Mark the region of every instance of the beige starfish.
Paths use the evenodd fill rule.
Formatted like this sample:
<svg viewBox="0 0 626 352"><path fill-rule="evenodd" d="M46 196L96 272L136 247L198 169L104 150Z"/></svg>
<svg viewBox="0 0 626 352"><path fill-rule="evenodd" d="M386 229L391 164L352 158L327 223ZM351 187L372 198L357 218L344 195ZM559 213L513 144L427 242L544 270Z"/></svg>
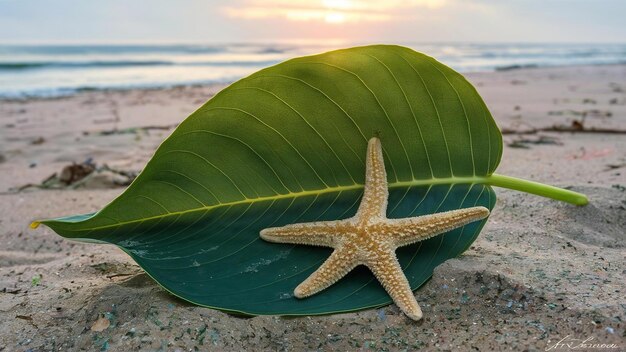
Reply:
<svg viewBox="0 0 626 352"><path fill-rule="evenodd" d="M310 296L321 291L336 282L361 263L370 269L400 309L411 319L418 320L422 319L422 313L395 254L396 248L427 239L467 224L487 217L490 213L487 208L480 206L409 218L395 219L385 218L388 199L388 188L381 145L378 138L372 138L367 145L366 178L363 197L356 215L344 220L292 224L277 228L266 228L259 233L263 239L271 242L301 244L331 247L335 249L328 259L312 274L294 289L294 295L299 298Z"/></svg>

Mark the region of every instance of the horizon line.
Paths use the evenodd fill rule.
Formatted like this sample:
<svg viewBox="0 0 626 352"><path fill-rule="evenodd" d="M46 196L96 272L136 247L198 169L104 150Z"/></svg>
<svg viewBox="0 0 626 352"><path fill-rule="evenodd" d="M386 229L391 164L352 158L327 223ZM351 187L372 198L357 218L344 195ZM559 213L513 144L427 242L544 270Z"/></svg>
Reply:
<svg viewBox="0 0 626 352"><path fill-rule="evenodd" d="M504 45L508 44L515 45L539 45L543 44L547 45L551 44L568 45L626 45L626 41L621 42L615 41L597 41L593 42L585 41L496 41L477 40L475 41L461 40L419 41L395 40L372 40L368 41L354 40L349 40L340 38L330 39L277 39L238 41L173 41L168 40L162 41L147 40L143 41L136 40L128 41L105 41L101 40L87 41L33 41L29 40L21 41L4 41L0 40L0 46L125 46L129 45L146 46L167 46L184 45L197 46L204 45L208 46L215 45L231 45L235 46L258 45L299 45L310 46L363 45L388 44L405 45L431 45L435 44L442 45L452 45L493 44Z"/></svg>

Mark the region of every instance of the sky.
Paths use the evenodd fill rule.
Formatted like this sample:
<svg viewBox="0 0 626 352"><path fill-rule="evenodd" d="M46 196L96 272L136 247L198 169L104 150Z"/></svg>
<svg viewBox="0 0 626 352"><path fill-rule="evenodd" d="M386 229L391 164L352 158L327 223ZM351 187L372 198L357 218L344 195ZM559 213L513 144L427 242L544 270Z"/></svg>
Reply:
<svg viewBox="0 0 626 352"><path fill-rule="evenodd" d="M74 44L125 43L263 43L273 42L318 43L342 42L363 43L381 42L390 43L467 42L477 43L496 42L626 43L626 0L281 0L111 0L97 1L75 0L0 0L0 43L70 43Z"/></svg>

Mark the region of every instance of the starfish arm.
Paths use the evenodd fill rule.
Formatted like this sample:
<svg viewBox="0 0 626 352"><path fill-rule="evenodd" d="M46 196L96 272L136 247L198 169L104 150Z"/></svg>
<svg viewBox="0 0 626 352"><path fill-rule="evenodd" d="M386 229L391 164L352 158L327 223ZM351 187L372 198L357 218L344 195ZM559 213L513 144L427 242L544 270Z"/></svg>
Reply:
<svg viewBox="0 0 626 352"><path fill-rule="evenodd" d="M354 251L351 251L345 248L340 248L335 250L327 260L314 272L304 281L295 288L294 293L295 297L300 298L304 298L310 296L319 292L330 286L343 277L358 265Z"/></svg>
<svg viewBox="0 0 626 352"><path fill-rule="evenodd" d="M395 254L391 249L386 253L375 260L366 264L370 269L387 292L397 306L410 318L417 321L422 318L422 312L410 287L408 280L404 274Z"/></svg>
<svg viewBox="0 0 626 352"><path fill-rule="evenodd" d="M371 138L368 143L366 159L366 171L364 193L356 217L367 219L376 218L385 218L388 198L388 189L387 180L381 144L379 138Z"/></svg>
<svg viewBox="0 0 626 352"><path fill-rule="evenodd" d="M341 235L340 233L343 225L343 221L334 221L330 222L316 222L292 224L281 227L268 228L260 231L261 238L269 242L311 245L329 247L334 247L336 237Z"/></svg>
<svg viewBox="0 0 626 352"><path fill-rule="evenodd" d="M376 230L388 234L397 247L403 246L427 239L473 222L479 220L486 218L490 213L488 209L482 206L478 206L416 217L399 219L390 219L385 223L380 223Z"/></svg>

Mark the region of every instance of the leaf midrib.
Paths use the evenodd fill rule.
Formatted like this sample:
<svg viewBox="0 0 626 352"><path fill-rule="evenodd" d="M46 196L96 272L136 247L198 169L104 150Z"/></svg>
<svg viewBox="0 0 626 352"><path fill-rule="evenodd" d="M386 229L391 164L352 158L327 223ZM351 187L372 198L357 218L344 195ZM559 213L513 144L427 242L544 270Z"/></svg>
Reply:
<svg viewBox="0 0 626 352"><path fill-rule="evenodd" d="M363 188L364 184L353 184L351 185L329 187L322 189L297 192L292 192L265 197L249 198L231 202L214 204L201 207L193 208L181 211L171 212L150 217L129 220L101 226L83 228L79 231L90 231L122 226L124 225L147 221L160 219L171 216L178 216L199 211L207 211L221 207L277 200L310 196L361 189ZM422 186L465 184L487 184L490 176L471 176L469 177L457 177L435 178L416 180L394 182L389 184L389 189L407 187ZM47 224L56 220L43 220L41 223ZM90 218L82 221L86 221L98 215L101 212L97 212Z"/></svg>

